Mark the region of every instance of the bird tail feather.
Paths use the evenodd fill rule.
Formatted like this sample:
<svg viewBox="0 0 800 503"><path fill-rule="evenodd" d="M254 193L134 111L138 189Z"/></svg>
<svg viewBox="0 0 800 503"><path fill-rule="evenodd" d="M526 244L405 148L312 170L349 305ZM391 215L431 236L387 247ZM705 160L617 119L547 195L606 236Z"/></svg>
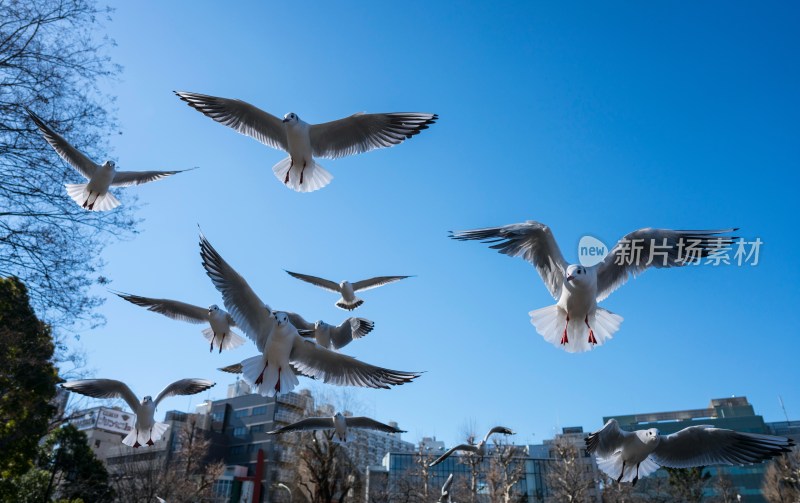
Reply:
<svg viewBox="0 0 800 503"><path fill-rule="evenodd" d="M169 427L167 423L156 422L153 425L151 430L138 430L135 427L122 441L123 444L133 447L137 442L143 446L147 444L148 440L155 442L162 438Z"/></svg>
<svg viewBox="0 0 800 503"><path fill-rule="evenodd" d="M613 335L619 328L623 318L616 314L598 307L594 315L589 316L589 321L596 344L590 342L589 330L584 319L570 319L567 324L566 311L557 305L553 305L528 312L530 318L538 333L543 336L546 341L571 353L590 351L595 345L600 346ZM567 330L567 342L562 344L565 326Z"/></svg>
<svg viewBox="0 0 800 503"><path fill-rule="evenodd" d="M69 197L79 205L83 207L85 203L93 203L92 211L107 211L115 208L120 205L120 201L109 192L99 195L91 194L88 189L88 183L82 184L65 184L66 189ZM94 196L94 200L89 200L92 195Z"/></svg>
<svg viewBox="0 0 800 503"><path fill-rule="evenodd" d="M222 343L222 350L227 350L236 348L247 342L244 338L232 331L231 331L226 334ZM208 327L202 331L203 336L209 343L213 342L218 345L219 341L215 336L212 328Z"/></svg>
<svg viewBox="0 0 800 503"><path fill-rule="evenodd" d="M610 477L615 480L619 478L622 471L623 462L620 450L607 457L597 457L596 459L598 468ZM640 479L656 471L660 466L650 457L648 457L639 464L638 471L638 475ZM625 472L620 482L632 482L637 474L637 468L635 464L625 465Z"/></svg>
<svg viewBox="0 0 800 503"><path fill-rule="evenodd" d="M356 296L353 301L349 302L343 298L341 298L336 302L336 306L342 309L351 311L362 305L364 301Z"/></svg>
<svg viewBox="0 0 800 503"><path fill-rule="evenodd" d="M286 184L290 188L298 192L312 192L322 188L329 184L333 180L333 175L313 160L309 161L305 168L301 166L293 166L291 157L287 157L276 164L272 168L275 175L281 182ZM301 172L302 174L302 184L301 181Z"/></svg>

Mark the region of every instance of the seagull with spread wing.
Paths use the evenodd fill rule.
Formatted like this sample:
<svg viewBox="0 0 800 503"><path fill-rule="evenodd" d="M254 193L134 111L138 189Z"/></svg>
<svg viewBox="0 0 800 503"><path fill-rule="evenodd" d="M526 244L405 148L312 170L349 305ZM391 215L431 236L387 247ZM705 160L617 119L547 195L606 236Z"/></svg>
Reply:
<svg viewBox="0 0 800 503"><path fill-rule="evenodd" d="M170 171L143 171L139 172L117 171L115 163L110 160L101 165L96 164L70 144L65 139L50 128L43 120L30 110L26 110L46 140L61 158L68 163L89 181L83 184L65 184L67 193L76 203L85 209L92 211L107 211L119 206L120 202L109 190L110 187L122 187L141 184L161 179L188 170Z"/></svg>
<svg viewBox="0 0 800 503"><path fill-rule="evenodd" d="M600 469L618 482L631 482L634 486L639 478L650 474L662 466L672 468L687 468L714 465L747 465L762 462L789 451L794 444L791 438L763 434L747 433L705 425L690 426L670 435L661 435L657 428L628 432L620 429L617 421L612 418L599 430L589 435L585 440L588 452L595 455Z"/></svg>
<svg viewBox="0 0 800 503"><path fill-rule="evenodd" d="M347 441L347 431L352 428L369 429L391 433L401 433L406 431L363 416L345 416L338 411L333 417L316 417L306 418L283 427L268 432L268 434L280 434L289 432L304 431L309 431L334 429L336 438L343 442Z"/></svg>
<svg viewBox="0 0 800 503"><path fill-rule="evenodd" d="M298 329L298 333L304 337L314 338L317 343L325 348L338 350L345 346L354 340L363 337L371 332L374 327L374 322L363 318L350 317L337 326L331 325L321 320L311 323L305 320L301 315L292 312L284 311L288 316L291 323Z"/></svg>
<svg viewBox="0 0 800 503"><path fill-rule="evenodd" d="M343 386L355 386L387 389L391 386L404 384L418 377L421 373L398 371L375 366L328 349L300 335L285 312L274 311L259 298L244 279L218 253L201 234L200 243L202 262L207 274L222 296L226 308L237 324L256 345L261 354L241 362L243 379L257 392L265 396L289 392L298 384L297 373L328 383Z"/></svg>
<svg viewBox="0 0 800 503"><path fill-rule="evenodd" d="M342 281L338 284L332 281L314 276L289 271L285 271L290 275L296 278L324 289L340 294L341 298L337 301L335 305L344 310L353 310L363 304L363 300L355 296L355 292L367 290L391 283L410 277L411 276L380 276L351 283L348 281Z"/></svg>
<svg viewBox="0 0 800 503"><path fill-rule="evenodd" d="M136 415L135 428L122 440L123 444L136 448L144 444L152 446L154 442L161 438L170 425L155 421L154 416L156 408L163 399L178 395L193 395L213 387L215 383L206 379L188 378L176 381L165 387L157 396L154 401L150 395L146 396L140 401L127 385L121 381L109 379L90 379L70 381L61 384L62 387L76 393L96 398L122 398Z"/></svg>
<svg viewBox="0 0 800 503"><path fill-rule="evenodd" d="M735 237L724 235L737 229L703 230L679 230L644 228L630 233L623 237L602 261L591 267L566 262L548 226L534 220L523 223L491 228L451 232L451 238L458 240L477 240L489 244L499 252L513 257L520 256L534 265L552 296L557 300L557 304L529 312L531 322L546 341L569 352L587 351L611 338L619 328L624 318L596 305L628 280L649 268L676 267L697 263L704 258L729 249Z"/></svg>
<svg viewBox="0 0 800 503"><path fill-rule="evenodd" d="M235 322L231 316L215 304L205 308L178 301L166 299L149 298L120 292L112 292L116 295L134 304L176 320L197 324L204 323L209 323L210 327L202 330L203 335L210 344L210 351L213 351L215 342L220 352L238 347L246 342L244 338L234 332L230 329L235 326Z"/></svg>
<svg viewBox="0 0 800 503"><path fill-rule="evenodd" d="M433 467L442 462L452 454L457 451L462 451L469 452L481 457L485 456L487 452L487 443L491 435L497 433L508 435L513 435L514 433L511 429L501 426L495 426L487 432L483 439L476 444L471 443L458 445L451 448L430 464L429 467ZM474 441L471 437L470 442Z"/></svg>
<svg viewBox="0 0 800 503"><path fill-rule="evenodd" d="M337 158L370 151L375 149L394 146L426 129L439 118L436 114L424 113L358 113L342 119L319 124L309 124L303 121L294 113L287 113L282 120L244 101L175 90L176 95L191 107L218 122L273 148L285 151L290 155L272 167L273 172L285 185L298 192L311 192L327 186L334 176L314 161L314 157Z"/></svg>

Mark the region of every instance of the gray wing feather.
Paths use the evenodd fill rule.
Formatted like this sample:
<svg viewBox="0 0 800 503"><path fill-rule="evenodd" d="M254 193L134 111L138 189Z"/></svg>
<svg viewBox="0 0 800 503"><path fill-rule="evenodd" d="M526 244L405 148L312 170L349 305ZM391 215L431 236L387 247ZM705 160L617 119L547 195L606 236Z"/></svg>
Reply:
<svg viewBox="0 0 800 503"><path fill-rule="evenodd" d="M242 276L237 273L218 253L201 233L200 244L203 267L215 286L222 295L226 309L235 322L256 345L259 351L263 352L266 340L274 325L274 320L269 309L254 292Z"/></svg>
<svg viewBox="0 0 800 503"><path fill-rule="evenodd" d="M236 374L240 374L243 372L241 363L234 363L236 364L232 364L225 367L219 368L217 370L228 373Z"/></svg>
<svg viewBox="0 0 800 503"><path fill-rule="evenodd" d="M134 304L176 320L197 324L208 321L208 309L182 302L166 299L149 298L120 292L111 292L123 299Z"/></svg>
<svg viewBox="0 0 800 503"><path fill-rule="evenodd" d="M350 343L353 339L357 339L366 335L372 331L374 327L374 323L369 320L361 318L351 318L346 320L336 327L331 327L330 332L332 345L335 349L339 349Z"/></svg>
<svg viewBox="0 0 800 503"><path fill-rule="evenodd" d="M174 91L177 96L191 107L217 122L227 126L264 144L273 148L288 151L288 143L285 129L280 119L246 102L240 100L217 97L196 93Z"/></svg>
<svg viewBox="0 0 800 503"><path fill-rule="evenodd" d="M154 400L156 406L162 399L177 395L192 395L206 390L214 386L214 382L205 379L193 378L186 378L174 382L165 387Z"/></svg>
<svg viewBox="0 0 800 503"><path fill-rule="evenodd" d="M515 433L510 429L503 426L495 426L487 432L484 438L484 442L488 442L489 438L492 434L498 433L508 435L512 435Z"/></svg>
<svg viewBox="0 0 800 503"><path fill-rule="evenodd" d="M585 440L587 452L603 458L610 456L622 446L625 437L632 434L620 429L617 420L612 418L599 430L590 434Z"/></svg>
<svg viewBox="0 0 800 503"><path fill-rule="evenodd" d="M473 445L469 444L461 444L451 448L430 464L429 467L432 467L440 463L450 456L453 452L460 451L477 452L477 447Z"/></svg>
<svg viewBox="0 0 800 503"><path fill-rule="evenodd" d="M310 375L323 382L343 386L354 386L387 389L391 386L404 384L418 377L421 373L398 371L379 367L362 362L352 357L329 350L311 341L298 336L294 342L290 357L292 363L305 375Z"/></svg>
<svg viewBox="0 0 800 503"><path fill-rule="evenodd" d="M196 169L196 167L184 170L164 171L117 171L112 181L111 186L117 187L121 187L137 185L162 179L175 174Z"/></svg>
<svg viewBox="0 0 800 503"><path fill-rule="evenodd" d="M401 433L405 431L377 421L367 417L359 416L353 417L346 417L346 423L348 427L371 429L391 433Z"/></svg>
<svg viewBox="0 0 800 503"><path fill-rule="evenodd" d="M61 384L62 387L71 391L88 396L96 398L122 398L132 410L136 411L140 405L140 401L127 385L121 381L109 379L88 379L65 382Z"/></svg>
<svg viewBox="0 0 800 503"><path fill-rule="evenodd" d="M597 267L597 282L598 294L597 301L601 301L626 282L631 276L636 277L650 267L678 267L693 263L715 252L724 250L732 244L736 237L720 235L738 230L736 228L713 230L678 230L645 228L629 233L621 239Z"/></svg>
<svg viewBox="0 0 800 503"><path fill-rule="evenodd" d="M660 465L673 468L683 468L721 464L730 465L741 465L757 463L789 451L793 442L788 438L769 435L738 432L732 430L716 428L709 425L699 425L686 428L673 434L661 437L659 444L651 456Z"/></svg>
<svg viewBox="0 0 800 503"><path fill-rule="evenodd" d="M75 148L61 136L50 128L43 120L30 110L26 108L26 111L46 140L61 158L69 164L86 178L90 180L96 171L98 166L82 153Z"/></svg>
<svg viewBox="0 0 800 503"><path fill-rule="evenodd" d="M436 114L422 113L378 113L370 114L358 113L349 117L338 120L310 126L309 134L314 157L337 158L385 147L390 147L396 145L426 129L439 118Z"/></svg>
<svg viewBox="0 0 800 503"><path fill-rule="evenodd" d="M372 289L383 285L401 280L411 276L381 276L363 280L351 284L352 285L354 292Z"/></svg>
<svg viewBox="0 0 800 503"><path fill-rule="evenodd" d="M514 257L522 257L534 266L551 294L555 299L559 299L566 271L569 264L565 261L549 227L536 221L526 221L525 223L513 224L500 227L486 228L472 230L451 232L450 237L457 240L476 240L486 243L492 243L490 248L495 249L499 252Z"/></svg>
<svg viewBox="0 0 800 503"><path fill-rule="evenodd" d="M332 418L328 417L315 417L311 418L306 418L296 422L274 430L267 432L269 434L277 434L298 431L304 431L326 429L330 429L334 427Z"/></svg>
<svg viewBox="0 0 800 503"><path fill-rule="evenodd" d="M282 311L287 314L292 325L299 330L314 330L316 324L306 321L302 316L297 313L286 311Z"/></svg>
<svg viewBox="0 0 800 503"><path fill-rule="evenodd" d="M290 275L296 278L314 285L333 292L341 293L341 291L338 283L328 280L314 276L313 276L289 271L285 271Z"/></svg>

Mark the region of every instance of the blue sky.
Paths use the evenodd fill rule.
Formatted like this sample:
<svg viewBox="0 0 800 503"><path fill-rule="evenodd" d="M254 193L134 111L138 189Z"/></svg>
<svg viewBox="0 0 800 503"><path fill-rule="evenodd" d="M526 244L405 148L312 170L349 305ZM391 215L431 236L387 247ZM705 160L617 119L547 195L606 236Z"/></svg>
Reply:
<svg viewBox="0 0 800 503"><path fill-rule="evenodd" d="M354 390L363 412L383 421L396 420L410 441L432 434L450 444L463 440L463 426L474 423L479 433L498 422L517 430L516 443L541 442L563 426L600 427L602 416L705 407L711 398L746 395L767 421L784 420L777 396L781 395L792 420L800 417L798 302L797 234L787 226L797 213L798 109L798 6L788 3L705 2L646 5L620 2L590 3L360 3L239 2L223 9L215 2L111 2L117 9L105 30L118 43L110 54L125 70L107 89L116 96L121 135L110 135L111 153L122 169L201 169L129 190L140 197L141 235L108 247L103 254L114 290L205 305L222 301L200 266L197 226L269 305L337 324L348 316L334 306L335 296L287 276L285 269L341 280L400 274L417 276L364 294L365 304L354 313L376 321L375 331L343 351L367 362L396 369L428 371L417 381L391 390ZM568 261L577 262L577 240L588 233L610 245L625 234L641 227L701 229L740 226L739 236L763 241L758 267L723 266L648 271L600 304L626 318L613 340L587 354L568 354L546 343L529 323L528 311L554 303L532 266L499 254L480 243L450 241L447 231L515 223L530 219L550 225ZM242 99L279 116L291 111L313 124L359 112L421 111L439 113L438 123L400 146L336 160L320 160L335 178L328 188L302 195L281 186L269 168L286 155L202 117L171 93L174 89ZM214 378L218 384L207 395L167 400L159 410L190 409L204 398L224 398L231 377L214 369L256 354L252 343L231 352L210 354L197 326L170 320L111 296L101 310L109 322L80 336L96 377L123 379L140 395L155 393L170 381L189 376Z"/></svg>

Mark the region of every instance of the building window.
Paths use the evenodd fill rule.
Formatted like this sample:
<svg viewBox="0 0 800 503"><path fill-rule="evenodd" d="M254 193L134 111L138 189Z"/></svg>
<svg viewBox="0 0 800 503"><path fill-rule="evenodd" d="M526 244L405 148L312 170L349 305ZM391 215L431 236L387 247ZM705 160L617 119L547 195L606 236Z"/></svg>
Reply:
<svg viewBox="0 0 800 503"><path fill-rule="evenodd" d="M267 406L259 406L252 409L252 415L261 415L266 414L267 410Z"/></svg>
<svg viewBox="0 0 800 503"><path fill-rule="evenodd" d="M246 436L247 432L247 428L245 427L235 427L233 430L233 436L236 437L241 438Z"/></svg>
<svg viewBox="0 0 800 503"><path fill-rule="evenodd" d="M236 455L241 454L245 452L245 446L243 445L234 445L236 446L231 446L229 449L229 454L234 455Z"/></svg>
<svg viewBox="0 0 800 503"><path fill-rule="evenodd" d="M265 429L265 425L263 424L255 424L257 425L252 425L250 428L250 432L251 434L256 433L263 433Z"/></svg>
<svg viewBox="0 0 800 503"><path fill-rule="evenodd" d="M234 412L234 417L238 418L245 417L250 415L250 409L239 409Z"/></svg>

